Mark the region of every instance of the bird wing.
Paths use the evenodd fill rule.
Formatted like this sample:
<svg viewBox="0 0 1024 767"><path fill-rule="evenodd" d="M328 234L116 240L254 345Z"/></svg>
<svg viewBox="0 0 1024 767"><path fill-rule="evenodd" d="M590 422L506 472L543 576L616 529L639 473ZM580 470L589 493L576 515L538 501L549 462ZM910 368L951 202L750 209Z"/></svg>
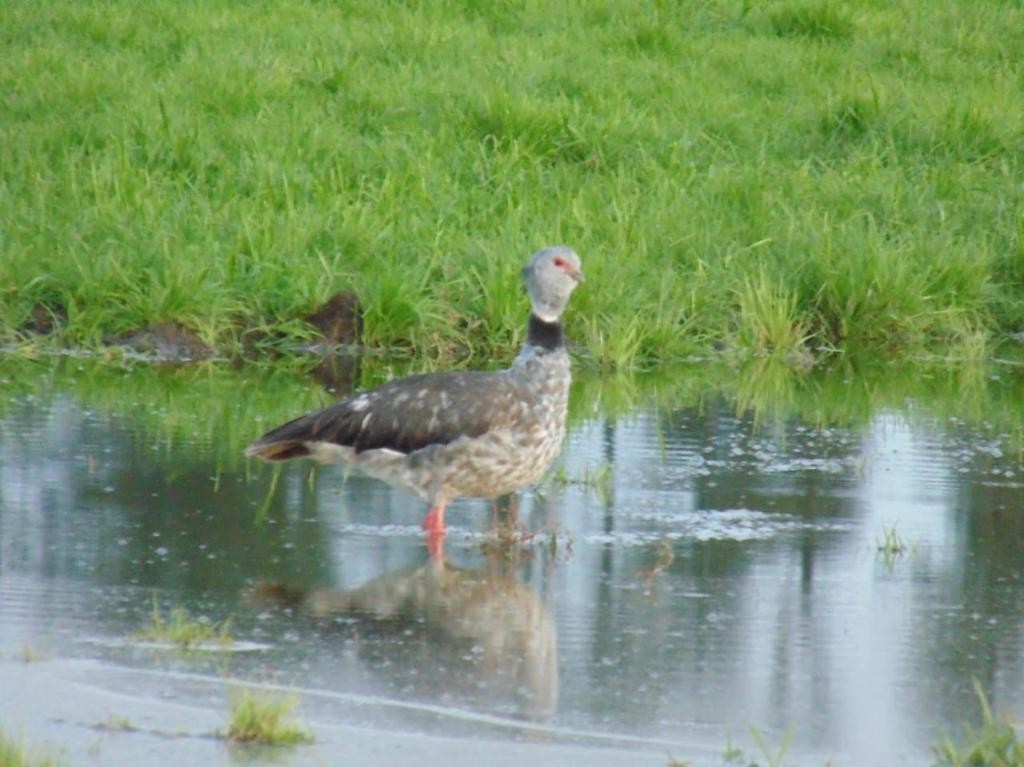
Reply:
<svg viewBox="0 0 1024 767"><path fill-rule="evenodd" d="M249 446L246 452L272 461L308 455L307 442L325 442L353 448L357 452L376 449L387 449L407 454L431 445L447 444L461 437L476 437L496 428L512 426L522 409L521 405L525 394L521 387L503 372L443 372L417 375L393 381L277 427Z"/></svg>

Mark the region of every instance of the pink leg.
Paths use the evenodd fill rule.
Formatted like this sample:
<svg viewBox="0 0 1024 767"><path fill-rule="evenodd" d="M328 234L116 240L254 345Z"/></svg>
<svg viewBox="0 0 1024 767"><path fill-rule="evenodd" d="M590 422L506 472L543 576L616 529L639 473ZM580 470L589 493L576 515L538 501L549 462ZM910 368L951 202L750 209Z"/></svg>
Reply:
<svg viewBox="0 0 1024 767"><path fill-rule="evenodd" d="M444 532L428 531L425 536L427 549L430 559L435 561L444 560L444 546L445 536Z"/></svg>
<svg viewBox="0 0 1024 767"><path fill-rule="evenodd" d="M429 556L434 560L443 559L444 538L446 533L444 523L445 503L438 503L431 508L422 523L422 527L426 533L426 542Z"/></svg>
<svg viewBox="0 0 1024 767"><path fill-rule="evenodd" d="M431 508L422 523L422 528L429 533L445 535L444 515L446 504L442 502L435 505Z"/></svg>

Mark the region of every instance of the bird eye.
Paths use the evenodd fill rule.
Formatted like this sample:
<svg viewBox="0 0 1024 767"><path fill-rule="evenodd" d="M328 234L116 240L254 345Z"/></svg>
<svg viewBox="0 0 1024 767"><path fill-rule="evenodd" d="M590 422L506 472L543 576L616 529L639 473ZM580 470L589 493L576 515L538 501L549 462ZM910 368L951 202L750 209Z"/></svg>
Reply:
<svg viewBox="0 0 1024 767"><path fill-rule="evenodd" d="M567 261L561 257L555 257L552 263L557 267L564 269L568 267L569 265Z"/></svg>

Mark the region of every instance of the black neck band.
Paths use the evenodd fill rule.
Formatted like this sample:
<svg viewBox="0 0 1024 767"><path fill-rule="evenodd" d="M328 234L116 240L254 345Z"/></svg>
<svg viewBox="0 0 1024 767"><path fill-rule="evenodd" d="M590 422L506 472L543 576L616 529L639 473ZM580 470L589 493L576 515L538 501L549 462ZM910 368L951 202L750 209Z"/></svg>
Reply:
<svg viewBox="0 0 1024 767"><path fill-rule="evenodd" d="M547 322L532 314L530 315L528 327L527 344L548 351L555 350L564 347L564 336L561 321Z"/></svg>

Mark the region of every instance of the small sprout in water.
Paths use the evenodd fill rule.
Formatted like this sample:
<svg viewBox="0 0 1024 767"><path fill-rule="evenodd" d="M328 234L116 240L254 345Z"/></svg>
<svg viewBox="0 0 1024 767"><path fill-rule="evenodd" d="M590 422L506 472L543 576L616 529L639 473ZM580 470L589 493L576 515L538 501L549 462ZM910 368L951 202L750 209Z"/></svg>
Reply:
<svg viewBox="0 0 1024 767"><path fill-rule="evenodd" d="M96 729L115 732L135 732L139 729L126 717L114 714L110 714L106 720L95 725Z"/></svg>
<svg viewBox="0 0 1024 767"><path fill-rule="evenodd" d="M900 535L894 526L884 528L882 537L877 541L877 549L885 557L887 561L892 561L906 552L908 548L906 541Z"/></svg>
<svg viewBox="0 0 1024 767"><path fill-rule="evenodd" d="M658 542L656 559L651 566L640 571L638 574L645 584L645 593L649 594L654 580L661 574L667 571L670 566L674 562L675 556L671 540L665 536Z"/></svg>
<svg viewBox="0 0 1024 767"><path fill-rule="evenodd" d="M545 480L541 483L541 487L545 489L550 487L557 492L562 490L571 483L565 464L560 464L555 470L548 474Z"/></svg>
<svg viewBox="0 0 1024 767"><path fill-rule="evenodd" d="M536 534L527 530L515 522L503 521L495 526L492 535L488 535L480 545L482 553L487 556L493 556L505 561L516 561L523 552L523 547L532 541Z"/></svg>
<svg viewBox="0 0 1024 767"><path fill-rule="evenodd" d="M230 720L226 734L227 739L235 743L269 745L294 745L313 742L314 737L312 732L290 717L298 703L297 697L293 696L258 695L247 689L243 689L232 695Z"/></svg>
<svg viewBox="0 0 1024 767"><path fill-rule="evenodd" d="M722 760L727 765L736 765L741 764L744 760L744 751L733 744L731 735L727 735L725 748L723 749Z"/></svg>
<svg viewBox="0 0 1024 767"><path fill-rule="evenodd" d="M137 638L158 642L173 644L183 650L200 649L205 645L216 643L222 645L231 645L235 640L230 633L230 618L219 623L193 619L183 607L172 608L169 618L165 619L154 595L150 623L136 634Z"/></svg>
<svg viewBox="0 0 1024 767"><path fill-rule="evenodd" d="M774 750L769 746L762 732L754 726L750 726L749 730L752 738L765 760L764 764L768 767L783 767L784 759L789 747L791 735L788 731L783 737L782 743ZM726 745L722 755L723 764L729 767L762 767L762 761L747 756L743 749L734 745L730 737L727 737Z"/></svg>
<svg viewBox="0 0 1024 767"><path fill-rule="evenodd" d="M572 531L568 529L564 529L564 541L559 538L559 527L556 526L551 529L548 544L549 553L552 558L558 557L560 549L564 552L566 560L573 554L574 537Z"/></svg>
<svg viewBox="0 0 1024 767"><path fill-rule="evenodd" d="M756 727L750 726L751 735L762 754L765 758L769 767L782 767L785 756L788 750L791 737L788 731L784 736L781 744L773 751L768 744L763 734Z"/></svg>
<svg viewBox="0 0 1024 767"><path fill-rule="evenodd" d="M585 467L577 477L570 477L563 463L549 477L544 484L558 490L562 490L570 485L574 485L597 494L602 502L607 503L611 498L613 486L613 475L611 463L605 462L595 468Z"/></svg>

